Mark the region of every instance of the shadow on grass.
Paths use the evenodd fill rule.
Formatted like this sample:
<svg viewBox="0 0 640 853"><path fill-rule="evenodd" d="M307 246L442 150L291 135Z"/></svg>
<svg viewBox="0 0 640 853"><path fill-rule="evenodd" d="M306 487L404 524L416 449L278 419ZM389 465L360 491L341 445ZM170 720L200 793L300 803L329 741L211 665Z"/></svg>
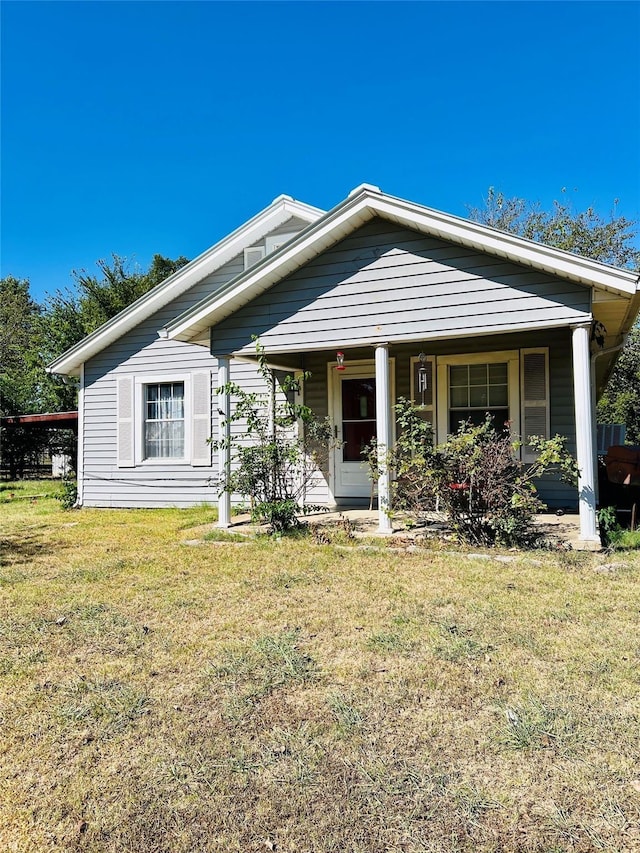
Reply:
<svg viewBox="0 0 640 853"><path fill-rule="evenodd" d="M50 556L54 553L67 548L66 544L57 542L43 541L37 532L0 537L0 565L4 566L8 563L15 566L26 563L33 559L45 553Z"/></svg>

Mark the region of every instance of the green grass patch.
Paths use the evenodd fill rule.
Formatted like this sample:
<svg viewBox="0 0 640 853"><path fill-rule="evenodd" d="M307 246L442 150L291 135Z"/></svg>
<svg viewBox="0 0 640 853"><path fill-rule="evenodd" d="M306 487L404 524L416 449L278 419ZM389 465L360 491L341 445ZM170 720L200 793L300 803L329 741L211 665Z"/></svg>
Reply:
<svg viewBox="0 0 640 853"><path fill-rule="evenodd" d="M247 543L248 537L244 535L230 532L220 529L214 529L209 531L204 535L203 540L210 542L214 542Z"/></svg>
<svg viewBox="0 0 640 853"><path fill-rule="evenodd" d="M611 535L611 545L613 550L620 551L636 550L640 549L640 530L630 531L632 530L620 530Z"/></svg>
<svg viewBox="0 0 640 853"><path fill-rule="evenodd" d="M308 536L245 539L242 547L204 547L184 547L184 540L202 539L213 518L209 506L182 510L62 510L57 500L9 500L0 506L0 766L3 806L0 810L0 848L35 853L82 850L88 853L236 853L269 849L318 853L387 851L459 853L640 850L640 777L637 760L640 582L640 553L574 555L537 552L502 562L440 551L344 548L348 530L336 530L334 544Z"/></svg>

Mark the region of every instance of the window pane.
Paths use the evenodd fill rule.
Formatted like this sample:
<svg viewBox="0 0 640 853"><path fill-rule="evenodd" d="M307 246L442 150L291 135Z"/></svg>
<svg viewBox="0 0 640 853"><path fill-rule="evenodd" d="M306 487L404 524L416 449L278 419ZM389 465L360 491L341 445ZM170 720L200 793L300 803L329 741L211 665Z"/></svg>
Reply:
<svg viewBox="0 0 640 853"><path fill-rule="evenodd" d="M476 426L484 423L487 414L491 415L494 428L498 431L503 430L508 420L508 409L498 409L487 412L480 409L473 409L454 411L450 412L449 425L449 431L453 433L457 432L461 421L469 421Z"/></svg>
<svg viewBox="0 0 640 853"><path fill-rule="evenodd" d="M469 405L468 398L468 388L466 387L452 387L450 390L450 405L455 408L460 407L466 407Z"/></svg>
<svg viewBox="0 0 640 853"><path fill-rule="evenodd" d="M358 462L362 463L364 459L362 452L365 447L370 444L372 440L376 435L376 424L374 420L373 422L353 422L343 423L343 461L348 462Z"/></svg>
<svg viewBox="0 0 640 853"><path fill-rule="evenodd" d="M470 389L469 404L472 407L486 407L488 404L488 395L486 385L480 386L472 386Z"/></svg>
<svg viewBox="0 0 640 853"><path fill-rule="evenodd" d="M469 366L469 379L470 385L487 385L487 364L474 364Z"/></svg>
<svg viewBox="0 0 640 853"><path fill-rule="evenodd" d="M490 384L507 384L508 379L507 372L507 363L494 363L488 365L489 371L489 380Z"/></svg>
<svg viewBox="0 0 640 853"><path fill-rule="evenodd" d="M508 389L506 385L496 385L489 388L489 405L493 407L498 406L506 406L508 403Z"/></svg>
<svg viewBox="0 0 640 853"><path fill-rule="evenodd" d="M175 383L159 383L146 386L145 458L184 458L184 435L185 431L184 416L184 382Z"/></svg>
<svg viewBox="0 0 640 853"><path fill-rule="evenodd" d="M487 414L493 416L496 429L502 429L509 416L508 407L509 398L508 391L508 364L504 362L450 366L450 412L449 427L451 431L457 431L460 421L471 420L475 425L483 422ZM466 372L466 381L462 381Z"/></svg>
<svg viewBox="0 0 640 853"><path fill-rule="evenodd" d="M369 379L354 379L342 380L342 416L344 420L354 420L375 419L375 378Z"/></svg>
<svg viewBox="0 0 640 853"><path fill-rule="evenodd" d="M450 387L463 386L468 386L468 365L461 365L459 366L450 366Z"/></svg>

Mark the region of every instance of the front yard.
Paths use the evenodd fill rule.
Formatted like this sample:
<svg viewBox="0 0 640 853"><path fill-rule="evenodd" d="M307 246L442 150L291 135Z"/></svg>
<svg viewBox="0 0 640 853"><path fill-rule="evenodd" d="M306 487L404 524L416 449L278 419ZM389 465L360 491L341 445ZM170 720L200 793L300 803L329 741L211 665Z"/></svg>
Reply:
<svg viewBox="0 0 640 853"><path fill-rule="evenodd" d="M607 554L526 552L466 554L462 550L366 548L297 538L246 540L204 539L215 516L211 509L141 511L87 510L64 512L52 498L16 499L0 501L0 849L22 853L77 850L99 853L204 853L208 851L443 851L640 851L640 637L640 551Z"/></svg>

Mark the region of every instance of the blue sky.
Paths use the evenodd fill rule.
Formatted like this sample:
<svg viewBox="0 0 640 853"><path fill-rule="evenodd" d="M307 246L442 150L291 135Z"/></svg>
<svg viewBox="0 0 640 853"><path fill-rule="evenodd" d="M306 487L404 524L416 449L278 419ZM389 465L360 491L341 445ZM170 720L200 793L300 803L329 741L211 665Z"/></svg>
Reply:
<svg viewBox="0 0 640 853"><path fill-rule="evenodd" d="M379 185L384 191L458 215L466 215L466 205L480 205L489 186L550 206L563 189L578 210L593 205L605 215L619 198L618 213L640 219L640 75L637 64L640 29L640 4L629 2L352 2L311 2L2 2L2 274L30 278L35 298L72 285L71 269L95 270L95 261L116 252L146 268L153 253L193 258L282 193L328 209L362 181Z"/></svg>

